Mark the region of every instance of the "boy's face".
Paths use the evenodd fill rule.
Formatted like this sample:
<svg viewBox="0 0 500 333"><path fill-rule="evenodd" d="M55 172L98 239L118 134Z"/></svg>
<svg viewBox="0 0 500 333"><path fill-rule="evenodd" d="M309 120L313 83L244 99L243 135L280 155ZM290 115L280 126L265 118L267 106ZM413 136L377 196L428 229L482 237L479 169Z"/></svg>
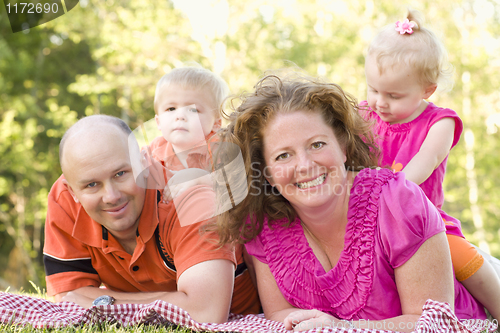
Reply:
<svg viewBox="0 0 500 333"><path fill-rule="evenodd" d="M204 141L206 136L213 130L215 131L220 127L221 119L216 116L217 112L217 106L212 95L206 89L186 88L173 84L169 84L161 88L157 100L157 114L155 118L158 125L158 129L162 132L163 137L177 149L186 150L194 147Z"/></svg>

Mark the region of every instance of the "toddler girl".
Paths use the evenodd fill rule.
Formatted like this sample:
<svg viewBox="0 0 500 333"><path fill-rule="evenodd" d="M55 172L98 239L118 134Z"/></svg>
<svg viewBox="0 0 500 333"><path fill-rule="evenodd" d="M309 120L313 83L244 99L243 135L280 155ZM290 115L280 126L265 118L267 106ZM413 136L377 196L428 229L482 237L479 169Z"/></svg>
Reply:
<svg viewBox="0 0 500 333"><path fill-rule="evenodd" d="M456 277L490 312L495 319L500 319L500 280L491 266L464 237L461 231L460 221L446 214L441 208L444 201L443 182L449 151L459 140L463 128L462 121L452 109L438 107L432 103L426 101L435 91L439 81L450 77L451 71L447 64L447 54L443 45L433 32L423 27L417 12L410 10L406 20L384 28L374 39L368 49L365 65L365 70L368 89L366 117L374 120L376 139L381 151L379 162L380 166L391 166L395 172L402 171L406 173L406 178L418 184L438 209L445 223Z"/></svg>

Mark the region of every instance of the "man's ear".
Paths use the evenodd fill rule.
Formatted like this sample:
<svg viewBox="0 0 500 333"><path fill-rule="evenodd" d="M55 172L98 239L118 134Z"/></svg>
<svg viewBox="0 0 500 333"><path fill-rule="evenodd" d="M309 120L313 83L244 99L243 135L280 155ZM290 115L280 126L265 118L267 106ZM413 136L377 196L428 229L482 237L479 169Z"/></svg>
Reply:
<svg viewBox="0 0 500 333"><path fill-rule="evenodd" d="M62 179L62 182L63 184L71 195L76 203L79 203L79 201L76 196L74 192L66 179Z"/></svg>
<svg viewBox="0 0 500 333"><path fill-rule="evenodd" d="M219 118L215 120L212 130L214 132L216 132L221 128L222 120L223 119Z"/></svg>
<svg viewBox="0 0 500 333"><path fill-rule="evenodd" d="M433 85L430 85L425 89L423 99L427 99L431 97L434 92L436 91L437 87L437 85L435 84L431 84Z"/></svg>

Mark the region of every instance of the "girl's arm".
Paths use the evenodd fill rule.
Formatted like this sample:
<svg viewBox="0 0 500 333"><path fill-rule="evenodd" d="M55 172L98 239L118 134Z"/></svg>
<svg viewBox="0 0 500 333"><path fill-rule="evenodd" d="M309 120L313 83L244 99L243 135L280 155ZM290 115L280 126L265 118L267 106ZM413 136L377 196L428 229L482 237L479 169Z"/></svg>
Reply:
<svg viewBox="0 0 500 333"><path fill-rule="evenodd" d="M449 153L453 143L455 127L455 119L447 117L438 121L433 125L431 127L419 151L410 161L402 171L406 174L407 179L419 185L424 182L443 161Z"/></svg>
<svg viewBox="0 0 500 333"><path fill-rule="evenodd" d="M423 306L427 299L448 303L454 310L454 285L451 260L448 244L445 233L441 232L425 241L411 258L401 266L395 269L395 277L403 314L397 317L376 321L365 320L355 321L346 326L347 323L317 310L299 310L289 314L285 321L285 327L287 322L296 324L294 330L301 331L326 326L348 327L352 324L355 328L366 329L380 328L386 330L404 332L411 332L415 330L415 324L421 316ZM291 325L286 328L290 330Z"/></svg>

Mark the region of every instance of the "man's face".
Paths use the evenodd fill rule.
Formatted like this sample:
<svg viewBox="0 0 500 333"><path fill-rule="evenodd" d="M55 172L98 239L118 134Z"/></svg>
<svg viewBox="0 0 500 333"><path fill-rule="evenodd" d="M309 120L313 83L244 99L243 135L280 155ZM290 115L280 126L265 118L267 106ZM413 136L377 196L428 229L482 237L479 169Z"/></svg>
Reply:
<svg viewBox="0 0 500 333"><path fill-rule="evenodd" d="M107 125L104 130L91 130L82 136L74 137L67 141L65 147L63 172L66 179L68 188L76 201L80 203L91 218L108 229L118 239L135 237L140 215L143 208L145 196L145 189L138 186L135 181L130 160L126 134L115 126Z"/></svg>

